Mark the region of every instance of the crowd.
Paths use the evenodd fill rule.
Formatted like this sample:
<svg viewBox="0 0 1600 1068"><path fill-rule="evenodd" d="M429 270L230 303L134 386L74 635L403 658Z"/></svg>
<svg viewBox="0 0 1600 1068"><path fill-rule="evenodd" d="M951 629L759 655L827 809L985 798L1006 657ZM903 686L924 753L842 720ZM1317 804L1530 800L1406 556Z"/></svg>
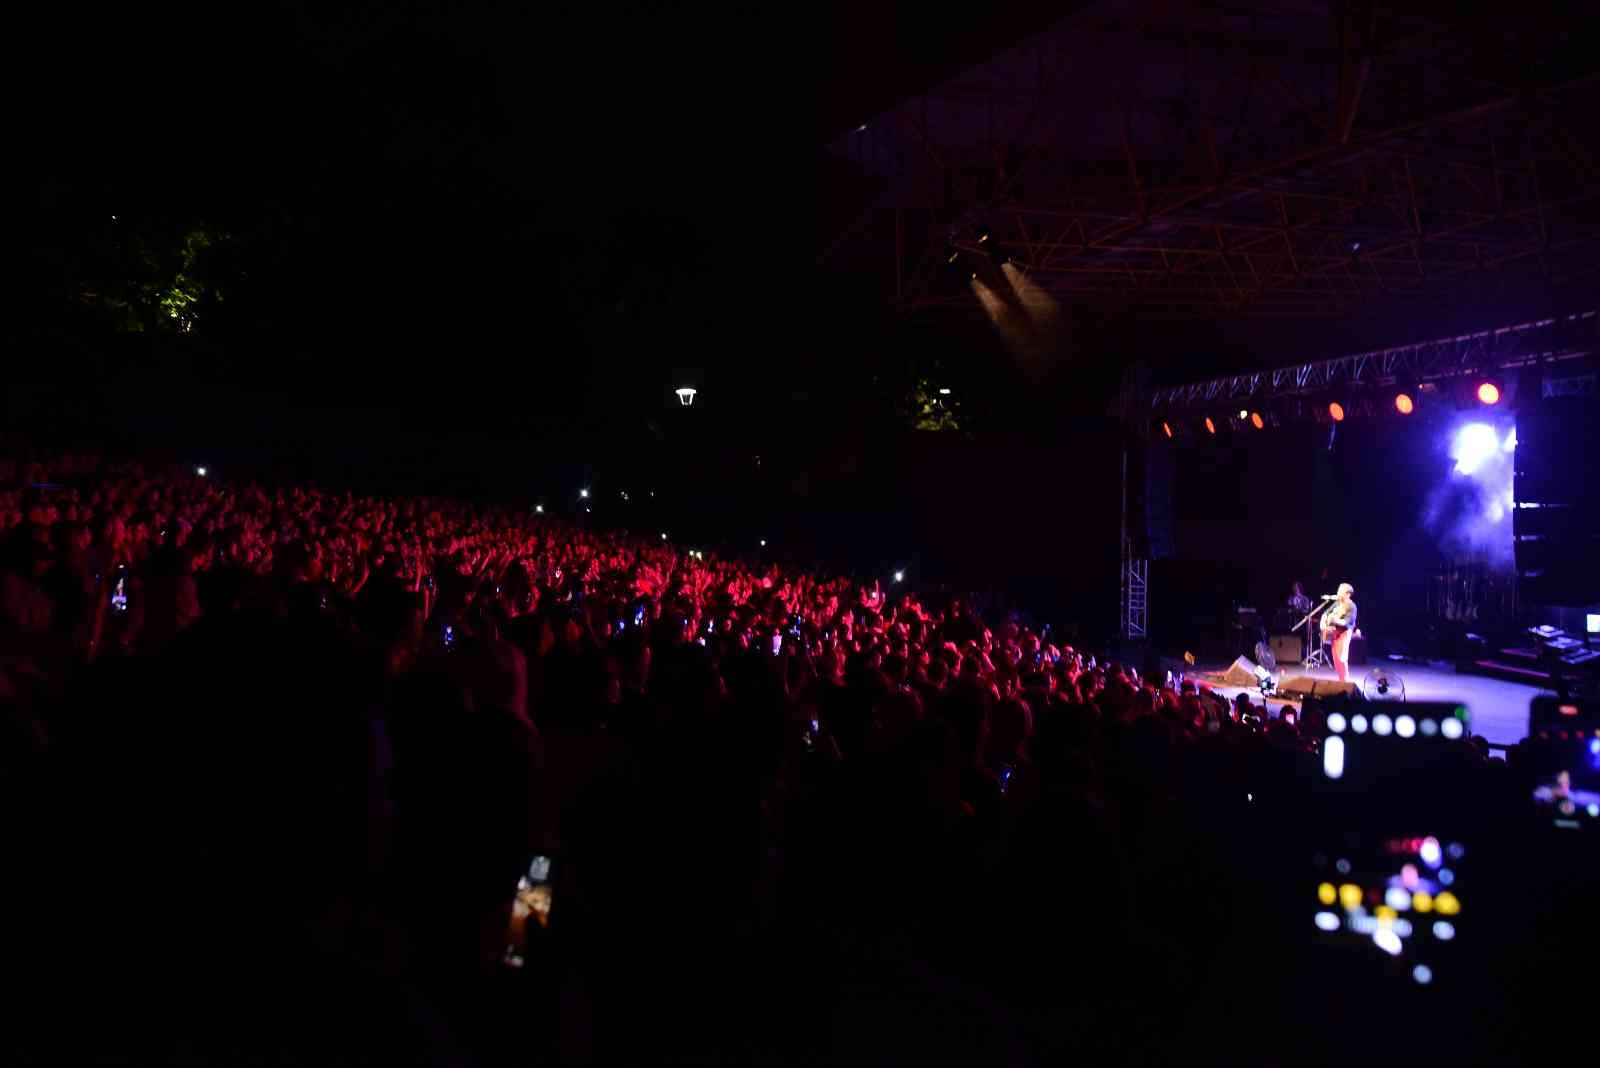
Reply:
<svg viewBox="0 0 1600 1068"><path fill-rule="evenodd" d="M1318 710L1291 725L1245 699L1233 705L1151 666L1104 663L1013 620L981 620L958 599L924 605L915 593L683 550L659 538L584 530L525 510L250 484L76 454L0 463L0 791L16 822L5 902L13 961L27 962L32 1001L9 1036L22 1062L133 1063L944 1063L960 1058L1016 1064L1068 1055L1088 1063L1162 1062L1203 1042L1231 1042L1235 1063L1270 1063L1232 1028L1272 999L1252 969L1281 937L1271 896L1297 873L1259 843L1282 829L1296 783L1317 777ZM516 889L533 856L549 858L549 912L508 955ZM1457 758L1468 775L1492 776L1483 752L1463 739Z"/></svg>

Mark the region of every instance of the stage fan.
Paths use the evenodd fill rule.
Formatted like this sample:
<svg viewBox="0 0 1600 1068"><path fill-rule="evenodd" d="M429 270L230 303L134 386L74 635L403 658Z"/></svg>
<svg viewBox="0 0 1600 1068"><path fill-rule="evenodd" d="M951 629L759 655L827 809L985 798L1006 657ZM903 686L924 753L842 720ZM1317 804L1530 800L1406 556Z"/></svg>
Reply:
<svg viewBox="0 0 1600 1068"><path fill-rule="evenodd" d="M1404 680L1396 673L1380 666L1369 672L1362 683L1361 692L1368 701L1406 701Z"/></svg>
<svg viewBox="0 0 1600 1068"><path fill-rule="evenodd" d="M1272 674L1276 674L1277 668L1275 657L1268 642L1258 641L1254 648L1256 662Z"/></svg>

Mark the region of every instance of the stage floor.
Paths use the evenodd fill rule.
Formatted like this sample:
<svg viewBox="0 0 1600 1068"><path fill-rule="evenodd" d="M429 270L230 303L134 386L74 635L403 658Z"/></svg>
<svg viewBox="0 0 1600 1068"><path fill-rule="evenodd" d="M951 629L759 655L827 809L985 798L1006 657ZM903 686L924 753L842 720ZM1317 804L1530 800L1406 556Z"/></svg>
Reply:
<svg viewBox="0 0 1600 1068"><path fill-rule="evenodd" d="M1552 691L1529 685L1474 675L1456 674L1452 668L1409 663L1378 661L1351 668L1351 680L1360 683L1373 668L1381 665L1404 682L1407 702L1463 702L1469 707L1473 733L1482 735L1491 743L1510 746L1526 736L1530 698ZM1308 674L1316 678L1333 680L1336 676L1331 668L1304 671L1296 664L1281 664L1277 676L1279 681L1291 676ZM1232 699L1245 688L1212 685L1213 690ZM1268 702L1273 709L1298 703L1274 700Z"/></svg>

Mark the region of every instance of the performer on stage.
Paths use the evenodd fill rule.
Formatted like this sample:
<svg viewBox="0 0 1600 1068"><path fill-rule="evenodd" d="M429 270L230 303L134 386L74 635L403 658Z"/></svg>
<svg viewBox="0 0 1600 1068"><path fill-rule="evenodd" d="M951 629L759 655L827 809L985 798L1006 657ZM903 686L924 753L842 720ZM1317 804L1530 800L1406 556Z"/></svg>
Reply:
<svg viewBox="0 0 1600 1068"><path fill-rule="evenodd" d="M1292 585L1290 594L1285 603L1285 608L1288 613L1292 613L1296 618L1303 617L1309 614L1314 606L1312 600L1305 594L1302 584L1296 580Z"/></svg>
<svg viewBox="0 0 1600 1068"><path fill-rule="evenodd" d="M1337 589L1337 600L1322 616L1320 624L1323 641L1330 643L1335 669L1340 682L1348 681L1348 660L1350 643L1356 626L1357 607L1353 599L1353 587L1348 583L1341 583Z"/></svg>

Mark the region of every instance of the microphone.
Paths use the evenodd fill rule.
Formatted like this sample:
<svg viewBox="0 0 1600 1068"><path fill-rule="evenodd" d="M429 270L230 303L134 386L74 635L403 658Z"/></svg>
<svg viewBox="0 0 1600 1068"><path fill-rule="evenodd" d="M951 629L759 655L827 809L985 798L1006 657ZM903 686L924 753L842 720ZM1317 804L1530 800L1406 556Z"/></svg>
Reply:
<svg viewBox="0 0 1600 1068"><path fill-rule="evenodd" d="M1321 595L1321 600L1334 600L1338 599L1338 594L1331 594L1329 595Z"/></svg>

